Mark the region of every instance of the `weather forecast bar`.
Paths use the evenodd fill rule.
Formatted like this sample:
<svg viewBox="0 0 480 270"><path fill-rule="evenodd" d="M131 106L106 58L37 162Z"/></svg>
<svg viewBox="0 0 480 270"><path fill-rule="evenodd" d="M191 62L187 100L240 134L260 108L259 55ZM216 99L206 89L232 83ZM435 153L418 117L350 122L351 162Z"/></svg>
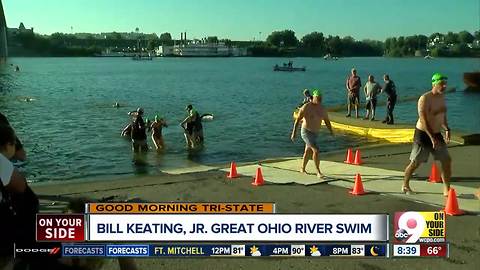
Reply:
<svg viewBox="0 0 480 270"><path fill-rule="evenodd" d="M279 245L269 244L252 244L230 245L220 244L216 245L154 244L105 244L101 245L95 244L64 244L62 247L62 256L67 257L71 256L78 257L82 256L95 257L216 257L318 257L389 257L389 244L382 243L380 244L362 244L358 245L338 244L283 244Z"/></svg>

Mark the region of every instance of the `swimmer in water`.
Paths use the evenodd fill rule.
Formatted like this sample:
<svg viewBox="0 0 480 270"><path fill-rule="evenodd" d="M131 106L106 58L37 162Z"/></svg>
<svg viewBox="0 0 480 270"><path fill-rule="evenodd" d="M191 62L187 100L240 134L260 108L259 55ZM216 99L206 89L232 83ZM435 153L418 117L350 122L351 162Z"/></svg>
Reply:
<svg viewBox="0 0 480 270"><path fill-rule="evenodd" d="M119 108L120 106L121 105L117 102L116 101L113 105L114 108Z"/></svg>
<svg viewBox="0 0 480 270"><path fill-rule="evenodd" d="M202 146L204 141L203 131L203 127L201 123L201 117L198 112L194 109L192 105L188 105L186 108L188 115L185 119L180 125L184 128L184 133L188 149L192 149L198 146Z"/></svg>
<svg viewBox="0 0 480 270"><path fill-rule="evenodd" d="M165 120L157 115L155 115L155 120L151 123L150 127L152 131L152 140L155 146L157 151L165 148L164 142L162 134L162 128L164 127L168 127L168 126Z"/></svg>
<svg viewBox="0 0 480 270"><path fill-rule="evenodd" d="M18 72L20 71L20 69L18 65L16 66L15 67L15 71Z"/></svg>

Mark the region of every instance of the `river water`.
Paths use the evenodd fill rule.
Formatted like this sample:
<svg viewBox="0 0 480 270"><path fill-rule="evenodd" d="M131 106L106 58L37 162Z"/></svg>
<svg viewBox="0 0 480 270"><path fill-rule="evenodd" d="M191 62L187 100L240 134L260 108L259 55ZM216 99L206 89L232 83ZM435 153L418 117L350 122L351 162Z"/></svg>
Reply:
<svg viewBox="0 0 480 270"><path fill-rule="evenodd" d="M443 59L427 60L412 58L397 59L389 58L345 58L334 62L316 58L294 58L294 66L307 66L307 72L272 72L272 66L290 60L281 58L158 58L151 61L133 61L128 58L11 58L9 63L20 66L21 72L14 72L13 67L8 65L0 69L0 111L8 116L28 151L29 161L22 169L27 173L29 181L46 181L121 175L154 174L165 169L189 166L195 163L210 164L227 164L231 161L255 161L260 159L300 155L303 148L301 141L291 144L289 137L292 125L292 110L302 100L301 91L305 88L319 88L323 90L325 104L332 106L345 103L344 81L351 67L356 67L363 82L370 73L380 80L384 73L389 73L396 84L400 98L419 95L429 89L432 72L441 72L449 76L449 86L457 87L457 92L447 95L449 123L452 128L470 133L480 133L480 94L464 93L463 72L480 70L479 59ZM144 166L133 165L129 142L119 136L121 129L129 120L127 112L143 106L148 117L160 113L170 125L163 130L167 149L163 154L149 153ZM193 153L186 151L180 123L186 115L184 109L187 104L193 104L200 113L212 113L215 120L203 123L207 146L202 151ZM321 139L321 151L340 150L350 146L368 143L366 139L339 133L333 138L324 132ZM416 117L416 101L398 104L395 112L398 122L414 124ZM383 119L384 108L379 108L377 119ZM117 101L123 106L117 109L111 106ZM33 98L30 102L25 102L25 97Z"/></svg>

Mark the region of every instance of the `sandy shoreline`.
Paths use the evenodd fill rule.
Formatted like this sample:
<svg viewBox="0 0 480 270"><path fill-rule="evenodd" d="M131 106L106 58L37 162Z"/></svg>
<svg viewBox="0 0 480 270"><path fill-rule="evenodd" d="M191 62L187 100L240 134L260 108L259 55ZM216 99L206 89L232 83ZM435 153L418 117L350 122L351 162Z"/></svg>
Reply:
<svg viewBox="0 0 480 270"><path fill-rule="evenodd" d="M396 181L392 192L375 193L358 197L350 196L345 188L333 185L337 181L312 185L268 183L260 188L251 186L251 176L244 176L233 181L226 179L224 170L229 164L223 166L208 168L200 167L204 171L171 174L165 173L149 176L125 177L114 179L73 181L41 184L33 184L33 188L40 198L42 212L61 211L71 197L86 197L97 200L107 198L117 201L170 202L258 202L271 201L276 203L277 212L282 213L389 213L392 217L394 212L407 210L418 211L439 210L436 203L418 203L422 195L417 198L405 198L398 194L400 189ZM425 269L426 262L431 269L473 269L480 264L480 258L472 255L480 251L480 217L474 211L468 215L457 217L447 217L447 239L451 244L451 254L449 259L324 259L295 258L289 259L237 259L201 258L177 259L173 258L137 260L140 269L162 268L167 269L255 269L259 268L270 269L316 269L389 269L393 266L397 269ZM480 146L455 146L450 149L454 162L453 171L454 187L469 191L480 186ZM402 171L407 161L411 145L384 145L374 147L362 148L365 166L386 170ZM418 170L416 178L412 180L413 188L424 184L429 172L429 165L425 165ZM344 158L344 152L337 151L332 153L322 154L321 159L340 163ZM442 204L441 185L426 186L434 192L426 195L438 198L438 204ZM466 202L480 211L480 202L467 196L459 202ZM266 170L269 165L292 159L283 157L281 160L272 160L262 161ZM116 263L107 259L103 269L118 269ZM324 168L326 175L330 174L328 168ZM256 162L238 165L249 165Z"/></svg>

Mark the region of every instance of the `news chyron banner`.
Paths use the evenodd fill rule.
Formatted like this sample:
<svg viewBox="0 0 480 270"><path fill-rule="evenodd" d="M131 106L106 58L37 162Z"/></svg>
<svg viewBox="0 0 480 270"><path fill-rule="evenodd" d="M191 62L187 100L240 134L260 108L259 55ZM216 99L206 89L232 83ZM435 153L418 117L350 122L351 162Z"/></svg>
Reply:
<svg viewBox="0 0 480 270"><path fill-rule="evenodd" d="M178 242L203 241L215 242L238 241L356 241L388 241L387 215L333 215L299 214L197 214L109 214L94 215L89 214L87 224L86 241L120 241L124 242L139 241L174 241Z"/></svg>
<svg viewBox="0 0 480 270"><path fill-rule="evenodd" d="M92 257L368 257L372 258L379 257L388 257L389 245L384 243L376 244L356 244L352 245L346 244L285 244L281 245L277 244L258 244L254 243L229 245L225 244L76 244L66 243L62 245L62 257L75 257L79 256Z"/></svg>
<svg viewBox="0 0 480 270"><path fill-rule="evenodd" d="M446 217L444 211L430 212L411 212L396 212L394 216L394 236L393 255L399 257L404 257L408 256L413 257L449 257L449 246L446 240Z"/></svg>
<svg viewBox="0 0 480 270"><path fill-rule="evenodd" d="M37 214L37 242L62 242L62 256L82 255L89 256L122 256L121 254L137 256L258 256L314 256L321 254L325 256L388 256L388 215L384 214L281 214L275 213L275 204L271 203L92 203L86 205L85 214ZM265 243L276 243L283 242L283 245L272 245ZM160 243L156 245L150 244L143 244L151 242ZM345 244L333 244L342 241ZM325 241L332 244L324 245Z"/></svg>

